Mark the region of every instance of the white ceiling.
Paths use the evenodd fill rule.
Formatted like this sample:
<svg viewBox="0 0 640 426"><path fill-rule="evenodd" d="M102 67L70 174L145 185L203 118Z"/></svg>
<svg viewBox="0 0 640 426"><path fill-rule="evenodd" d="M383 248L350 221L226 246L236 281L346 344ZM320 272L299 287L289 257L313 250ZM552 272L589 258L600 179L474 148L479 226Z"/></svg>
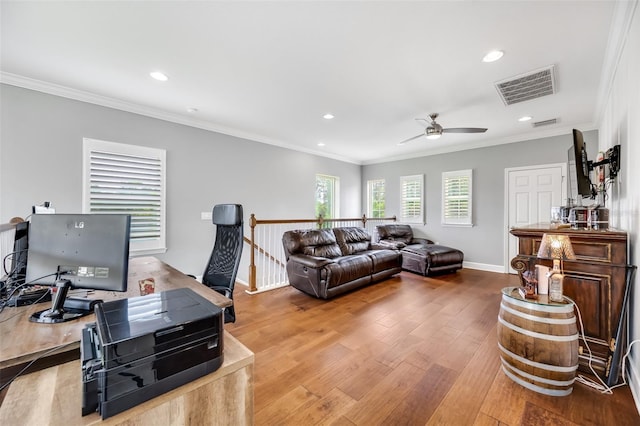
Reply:
<svg viewBox="0 0 640 426"><path fill-rule="evenodd" d="M599 98L607 77L603 71L616 5L615 1L317 1L280 2L216 1L1 2L1 76L3 82L89 101L281 146L363 164L569 133L572 126L586 130L596 127ZM505 107L493 83L554 64L557 94ZM485 134L444 134L437 142L422 138L398 147L397 143L420 133L425 127L414 119L438 111L442 127L488 127ZM521 115L532 115L532 122L558 118L558 124L538 128L516 121ZM493 49L505 50L504 58L494 63L482 63L483 55ZM170 78L163 83L150 79L149 71L163 70ZM336 116L333 120L322 119L328 111Z"/></svg>

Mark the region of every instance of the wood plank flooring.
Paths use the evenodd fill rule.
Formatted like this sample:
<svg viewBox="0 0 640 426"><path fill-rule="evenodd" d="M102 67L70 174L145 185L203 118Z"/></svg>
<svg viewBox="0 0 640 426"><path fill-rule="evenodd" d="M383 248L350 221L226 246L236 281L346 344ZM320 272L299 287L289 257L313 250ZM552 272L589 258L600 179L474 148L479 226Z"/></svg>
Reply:
<svg viewBox="0 0 640 426"><path fill-rule="evenodd" d="M250 296L239 285L234 293L238 322L224 326L255 354L255 425L629 425L640 425L640 418L628 386L616 389L613 395L603 395L576 382L572 395L557 398L540 395L514 383L501 372L496 337L496 326L502 287L517 285L517 276L464 269L456 273L428 279L405 271L391 279L327 301L314 299L290 287Z"/></svg>

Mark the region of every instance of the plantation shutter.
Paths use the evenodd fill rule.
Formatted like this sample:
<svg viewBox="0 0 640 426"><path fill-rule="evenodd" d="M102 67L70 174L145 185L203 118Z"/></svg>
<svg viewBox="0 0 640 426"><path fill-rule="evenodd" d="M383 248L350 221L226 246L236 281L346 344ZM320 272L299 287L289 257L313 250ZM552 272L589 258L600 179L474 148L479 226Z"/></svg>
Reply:
<svg viewBox="0 0 640 426"><path fill-rule="evenodd" d="M401 188L401 208L400 221L406 223L424 223L423 218L424 218L423 193L423 187L424 179L423 175L415 175L411 176L400 176Z"/></svg>
<svg viewBox="0 0 640 426"><path fill-rule="evenodd" d="M442 176L443 188L443 200L442 223L449 225L472 225L472 170L461 170L463 171L444 172Z"/></svg>
<svg viewBox="0 0 640 426"><path fill-rule="evenodd" d="M153 148L141 147L85 139L85 146L85 197L84 208L87 213L104 214L131 214L130 250L134 252L157 253L165 250L165 204L164 200L165 188L165 151Z"/></svg>
<svg viewBox="0 0 640 426"><path fill-rule="evenodd" d="M370 180L367 182L368 212L368 216L371 218L383 218L385 215L385 179L378 179L376 180Z"/></svg>

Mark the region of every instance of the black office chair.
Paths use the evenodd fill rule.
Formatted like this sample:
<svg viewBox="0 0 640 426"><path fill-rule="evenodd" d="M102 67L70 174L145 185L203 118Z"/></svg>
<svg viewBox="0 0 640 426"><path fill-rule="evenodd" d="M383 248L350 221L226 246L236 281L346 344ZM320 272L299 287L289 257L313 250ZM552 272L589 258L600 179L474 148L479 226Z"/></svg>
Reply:
<svg viewBox="0 0 640 426"><path fill-rule="evenodd" d="M233 300L233 292L243 246L243 209L241 204L221 204L213 206L212 221L216 228L216 234L214 246L207 266L202 277L202 283ZM224 309L224 323L235 322L235 310L233 306Z"/></svg>

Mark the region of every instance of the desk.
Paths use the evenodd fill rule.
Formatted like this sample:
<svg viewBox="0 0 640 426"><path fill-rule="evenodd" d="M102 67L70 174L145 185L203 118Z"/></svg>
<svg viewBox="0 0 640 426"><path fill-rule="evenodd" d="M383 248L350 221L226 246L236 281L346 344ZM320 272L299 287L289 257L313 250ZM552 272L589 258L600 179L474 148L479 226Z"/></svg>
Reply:
<svg viewBox="0 0 640 426"><path fill-rule="evenodd" d="M106 425L157 425L184 424L203 425L207 424L226 425L253 425L253 378L254 354L225 331L224 342L224 361L221 367L216 371L102 421L98 413L81 416L82 387L80 361L76 360L19 377L10 386L0 410L0 424L5 425Z"/></svg>
<svg viewBox="0 0 640 426"><path fill-rule="evenodd" d="M14 373L4 369L21 365L41 357L46 358L54 356L67 360L79 358L79 347L83 326L96 320L93 314L69 322L56 324L42 324L29 322L29 317L32 313L47 308L47 302L35 305L15 308L6 308L0 315L0 368L1 382L7 379ZM156 292L179 288L189 288L220 307L232 306L233 301L214 291L170 266L153 257L130 258L129 266L128 291L123 293L102 291L96 291L89 296L92 298L110 300L140 296L138 280L150 277L154 278ZM43 365L54 365L59 362L54 361L47 364L45 359Z"/></svg>

